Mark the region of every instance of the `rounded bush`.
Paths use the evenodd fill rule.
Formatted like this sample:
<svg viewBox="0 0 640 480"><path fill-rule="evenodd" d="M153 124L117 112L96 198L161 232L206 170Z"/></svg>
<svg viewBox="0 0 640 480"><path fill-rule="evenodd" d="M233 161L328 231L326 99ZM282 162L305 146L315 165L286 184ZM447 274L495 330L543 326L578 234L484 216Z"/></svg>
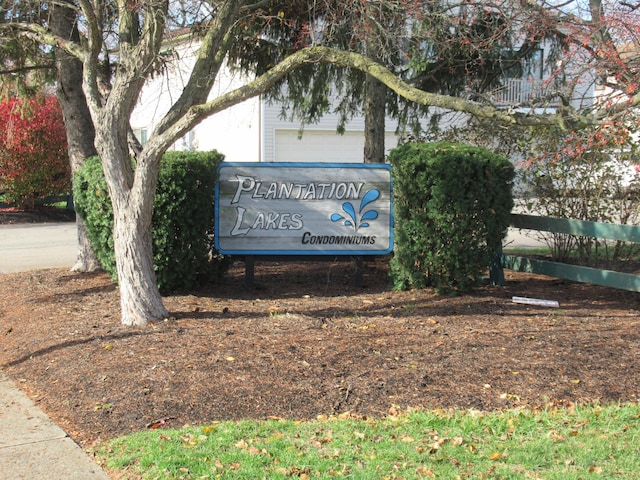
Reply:
<svg viewBox="0 0 640 480"><path fill-rule="evenodd" d="M44 199L49 196L68 195L71 185L70 165L68 155L66 132L61 109L55 96L39 96L30 99L12 98L0 102L0 189L8 202L22 206L33 207L36 201Z"/></svg>
<svg viewBox="0 0 640 480"><path fill-rule="evenodd" d="M390 270L395 289L404 289L431 286L442 292L467 291L478 285L507 231L513 205L512 190L515 169L508 160L483 148L457 143L438 142L405 144L393 150L388 157L393 167L395 226L395 248Z"/></svg>

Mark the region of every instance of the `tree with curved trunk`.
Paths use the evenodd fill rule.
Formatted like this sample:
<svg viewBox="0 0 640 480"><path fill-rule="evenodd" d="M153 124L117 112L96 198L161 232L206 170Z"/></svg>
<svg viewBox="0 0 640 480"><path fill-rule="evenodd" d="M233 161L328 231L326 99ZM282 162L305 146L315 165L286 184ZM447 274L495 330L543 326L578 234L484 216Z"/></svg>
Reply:
<svg viewBox="0 0 640 480"><path fill-rule="evenodd" d="M623 61L618 66L618 85L623 87L628 100L582 111L576 110L567 102L552 114L501 109L481 99L471 99L467 96L423 91L360 52L315 45L304 45L270 65L244 86L209 100L212 86L232 47L246 35L257 11L266 6L279 6L278 2L225 0L209 2L204 14L193 16L197 21L191 32L199 38L196 60L185 88L153 132L145 146L134 155L129 144L130 118L146 79L157 73L162 66L163 43L167 37L166 28L172 5L168 0L142 0L109 5L80 0L76 13L84 32L79 41L55 35L47 26L26 22L15 22L9 28L27 38L63 49L83 63L83 88L96 134L95 145L102 160L114 213L114 239L123 325L142 325L168 317L156 284L152 265L151 222L154 195L162 154L174 143L205 118L247 99L267 92L297 69L322 64L358 71L379 81L396 94L420 105L455 111L509 125L558 125L564 128L579 128L625 112L640 103L640 87L631 81L634 64ZM570 27L581 32L592 24L553 7L522 2L520 14L526 9L554 24L559 32ZM596 61L603 54L596 44L582 51ZM116 63L110 77L101 74L107 60ZM269 31L263 31L259 37L252 33L255 42L269 37ZM273 15L278 18L286 17L285 10L275 9ZM573 35L565 44L578 48ZM116 26L115 32L106 29L105 25ZM111 16L114 21L106 22L103 16ZM318 2L308 2L310 8Z"/></svg>

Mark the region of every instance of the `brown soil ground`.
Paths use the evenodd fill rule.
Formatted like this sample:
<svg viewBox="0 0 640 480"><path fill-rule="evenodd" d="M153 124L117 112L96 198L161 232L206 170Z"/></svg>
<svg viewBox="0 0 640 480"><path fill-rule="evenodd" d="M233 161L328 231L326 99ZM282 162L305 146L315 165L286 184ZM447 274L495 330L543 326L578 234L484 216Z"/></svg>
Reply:
<svg viewBox="0 0 640 480"><path fill-rule="evenodd" d="M104 274L79 274L59 269L0 275L0 368L79 443L88 448L95 442L161 424L172 427L226 419L282 417L300 419L347 412L367 416L383 416L392 408L469 408L488 410L526 406L532 408L588 402L637 402L640 395L640 294L507 271L507 286L484 286L471 295L443 297L428 289L403 292L390 291L385 260L366 263L363 288L354 287L350 262L270 263L256 265L256 290L245 290L243 264L235 263L223 285L164 298L173 318L141 328L121 327L117 286ZM541 307L512 302L512 296L557 300L561 308Z"/></svg>
<svg viewBox="0 0 640 480"><path fill-rule="evenodd" d="M75 212L72 210L67 210L51 207L42 207L32 210L28 210L0 205L0 224L12 224L35 223L66 222L75 221Z"/></svg>

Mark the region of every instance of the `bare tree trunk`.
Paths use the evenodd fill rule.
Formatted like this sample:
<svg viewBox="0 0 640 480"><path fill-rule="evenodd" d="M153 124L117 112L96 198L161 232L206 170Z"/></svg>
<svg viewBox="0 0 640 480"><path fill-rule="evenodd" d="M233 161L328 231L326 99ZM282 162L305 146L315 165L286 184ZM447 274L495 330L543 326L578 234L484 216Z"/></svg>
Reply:
<svg viewBox="0 0 640 480"><path fill-rule="evenodd" d="M384 84L368 73L365 78L365 101L364 105L365 129L364 163L384 163L385 157L385 125L386 103L386 88ZM376 20L380 14L375 2L368 2L366 8L368 28L368 33L365 44L365 53L375 61L380 61L382 47L377 33L380 25Z"/></svg>
<svg viewBox="0 0 640 480"><path fill-rule="evenodd" d="M365 118L365 135L364 158L365 163L384 163L385 159L385 141L386 87L381 82L369 75L366 78L365 104L364 108Z"/></svg>
<svg viewBox="0 0 640 480"><path fill-rule="evenodd" d="M97 154L94 144L95 134L93 124L82 87L82 62L59 48L55 48L57 79L57 97L61 107L66 128L68 151L72 176L81 168L86 159ZM76 220L78 239L78 248L76 261L71 271L86 272L96 271L102 267L95 254L90 242L84 220L77 216ZM53 33L63 38L78 40L78 35L75 11L58 5L52 5L51 26Z"/></svg>
<svg viewBox="0 0 640 480"><path fill-rule="evenodd" d="M76 215L76 222L78 245L76 260L75 264L72 266L71 271L78 272L92 272L100 270L102 267L92 247L88 234L86 223L79 215Z"/></svg>
<svg viewBox="0 0 640 480"><path fill-rule="evenodd" d="M114 220L114 242L116 265L118 274L121 308L121 317L123 325L145 325L150 321L158 321L168 317L168 312L164 306L158 288L153 263L151 233L150 222L143 222L138 219L132 218L130 208L119 208Z"/></svg>
<svg viewBox="0 0 640 480"><path fill-rule="evenodd" d="M153 262L151 227L154 200L159 168L159 154L138 157L135 172L132 166L127 143L128 118L105 109L99 117L100 121L96 123L96 146L101 157L114 213L114 228L113 233L114 249L120 296L122 325L141 326L153 321L159 321L168 317L168 312L164 306L158 287Z"/></svg>

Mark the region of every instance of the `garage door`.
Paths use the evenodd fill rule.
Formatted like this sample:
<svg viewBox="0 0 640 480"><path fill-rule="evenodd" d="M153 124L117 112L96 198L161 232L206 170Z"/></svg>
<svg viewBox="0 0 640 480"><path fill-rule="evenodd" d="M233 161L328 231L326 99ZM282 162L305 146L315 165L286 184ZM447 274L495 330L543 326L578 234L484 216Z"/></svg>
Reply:
<svg viewBox="0 0 640 480"><path fill-rule="evenodd" d="M275 162L324 162L347 163L363 163L364 132L352 131L339 136L335 131L317 130L305 130L299 139L297 130L276 129L275 134ZM395 146L397 141L394 133L387 133L386 138L387 151Z"/></svg>

